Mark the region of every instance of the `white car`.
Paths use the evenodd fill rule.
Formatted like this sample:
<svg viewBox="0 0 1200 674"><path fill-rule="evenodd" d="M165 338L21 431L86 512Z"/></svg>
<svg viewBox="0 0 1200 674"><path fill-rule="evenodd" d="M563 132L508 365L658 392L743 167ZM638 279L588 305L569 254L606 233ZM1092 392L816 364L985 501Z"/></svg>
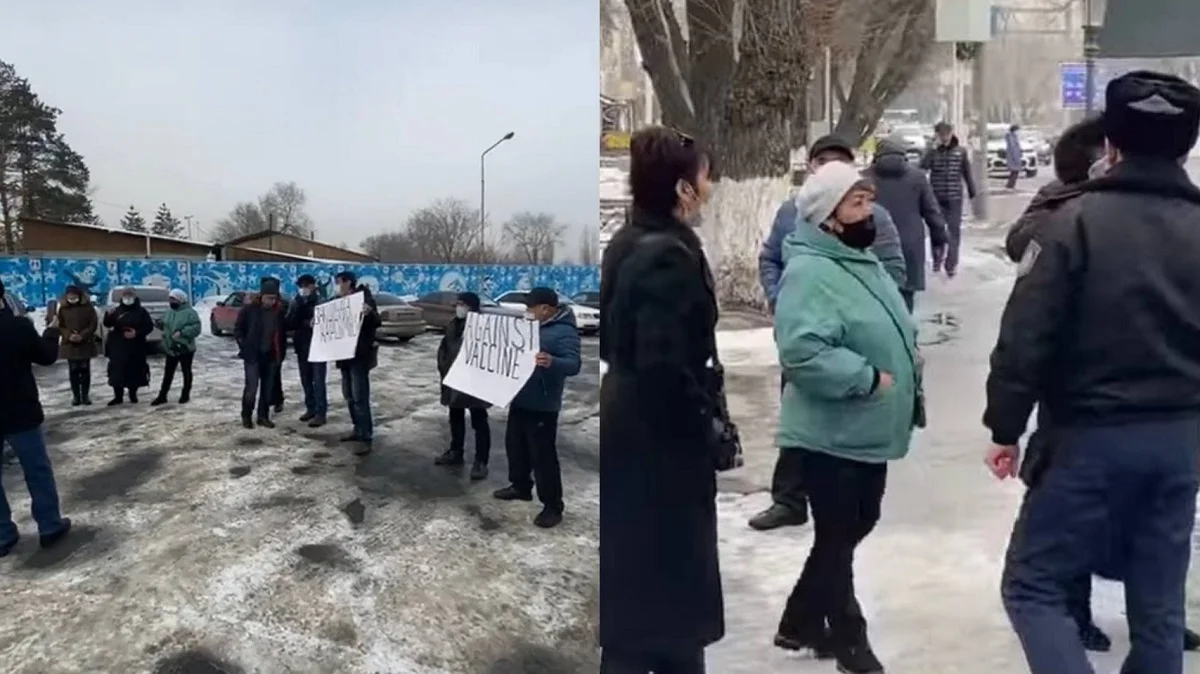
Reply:
<svg viewBox="0 0 1200 674"><path fill-rule="evenodd" d="M559 300L560 306L568 306L575 316L577 327L582 334L596 334L600 328L600 319L599 310L577 304L564 295L559 294ZM495 301L502 307L510 309L518 309L523 311L526 307L525 302L526 292L520 291L508 291L496 297Z"/></svg>
<svg viewBox="0 0 1200 674"><path fill-rule="evenodd" d="M991 177L1004 177L1008 175L1006 137L1009 125L999 124L997 125L989 125L987 140L988 172ZM1038 173L1037 149L1034 144L1025 139L1020 140L1022 150L1021 165L1022 171L1025 177L1036 177Z"/></svg>

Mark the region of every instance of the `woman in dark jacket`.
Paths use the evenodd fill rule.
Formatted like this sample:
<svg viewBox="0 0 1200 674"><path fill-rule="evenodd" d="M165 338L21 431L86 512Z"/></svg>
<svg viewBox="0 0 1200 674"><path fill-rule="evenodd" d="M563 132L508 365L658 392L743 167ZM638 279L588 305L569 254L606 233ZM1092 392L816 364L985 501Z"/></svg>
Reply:
<svg viewBox="0 0 1200 674"><path fill-rule="evenodd" d="M99 323L95 308L87 294L78 286L67 286L63 301L59 303L53 326L58 328L61 334L60 357L68 362L68 370L72 396L72 405L90 405L90 362L97 352L95 338Z"/></svg>
<svg viewBox="0 0 1200 674"><path fill-rule="evenodd" d="M105 348L108 359L108 381L113 390L113 399L107 404L112 407L123 403L125 390L131 403L137 403L137 389L149 385L149 366L147 360L147 336L154 330L154 322L147 311L141 304L133 288L126 287L120 293L120 304L106 313L103 320L104 326L109 329Z"/></svg>
<svg viewBox="0 0 1200 674"><path fill-rule="evenodd" d="M466 429L466 417L468 410L475 437L475 457L470 473L470 479L475 481L487 479L491 440L488 412L489 403L441 384L441 404L449 409L451 440L450 448L434 460L436 465L451 466L463 466ZM437 365L440 378L444 380L459 353L462 344L467 314L480 311L481 301L477 293L463 292L458 295L455 318L447 326L437 352Z"/></svg>
<svg viewBox="0 0 1200 674"><path fill-rule="evenodd" d="M688 137L658 126L640 131L632 138L630 180L633 203L629 222L614 235L603 258L601 294L601 357L609 367L601 387L600 487L600 636L603 674L701 674L704 670L704 649L724 636L723 601L718 561L715 462L709 363L715 355L716 302L712 277L695 230L701 208L711 194L709 157Z"/></svg>

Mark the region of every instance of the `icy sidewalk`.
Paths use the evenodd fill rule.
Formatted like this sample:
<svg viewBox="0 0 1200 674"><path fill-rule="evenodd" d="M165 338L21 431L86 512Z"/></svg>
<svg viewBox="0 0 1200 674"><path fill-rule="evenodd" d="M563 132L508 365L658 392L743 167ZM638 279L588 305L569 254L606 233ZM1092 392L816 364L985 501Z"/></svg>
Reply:
<svg viewBox="0 0 1200 674"><path fill-rule="evenodd" d="M1000 310L1011 283L1007 265L984 251L966 256L959 278L950 283L936 281L918 301L927 366L926 380L930 427L917 435L910 457L891 465L882 521L860 549L856 564L856 587L869 621L872 641L889 674L1022 674L1029 671L999 601L999 581L1004 552L1022 488L1016 483L999 484L987 474L980 459L989 439L980 424L986 364ZM719 507L722 573L725 590L727 637L709 650L710 670L717 674L794 674L833 672L833 664L794 656L771 645L784 603L803 566L811 541L811 526L760 533L747 528L747 519L769 504L770 473L776 453L771 445L777 411L778 373L769 330L720 334L719 345L730 376L730 404L744 436L748 467L723 478ZM1115 672L1128 646L1120 586L1098 581L1095 592L1096 621L1115 639L1114 653L1096 658L1097 672ZM1192 594L1191 623L1200 624L1200 595ZM1187 671L1200 672L1200 658L1189 657ZM992 248L995 242L983 241L980 248Z"/></svg>

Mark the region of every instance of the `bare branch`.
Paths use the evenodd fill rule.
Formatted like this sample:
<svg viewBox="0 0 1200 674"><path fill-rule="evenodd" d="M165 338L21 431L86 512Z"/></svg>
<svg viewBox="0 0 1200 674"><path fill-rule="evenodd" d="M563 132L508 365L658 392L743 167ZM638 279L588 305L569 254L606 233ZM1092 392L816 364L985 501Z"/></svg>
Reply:
<svg viewBox="0 0 1200 674"><path fill-rule="evenodd" d="M689 129L693 127L694 110L683 72L675 56L680 50L671 44L671 36L668 30L666 12L674 12L667 0L625 0L644 65L663 110L663 115L667 123Z"/></svg>

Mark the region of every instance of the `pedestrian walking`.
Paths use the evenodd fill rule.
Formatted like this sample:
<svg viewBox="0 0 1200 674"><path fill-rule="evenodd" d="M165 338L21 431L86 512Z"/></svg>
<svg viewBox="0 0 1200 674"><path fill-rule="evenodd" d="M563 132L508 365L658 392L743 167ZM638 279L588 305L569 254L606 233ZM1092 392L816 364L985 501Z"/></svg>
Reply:
<svg viewBox="0 0 1200 674"><path fill-rule="evenodd" d="M99 328L99 320L96 309L85 292L77 286L67 286L63 300L58 306L53 327L59 331L61 343L59 349L59 356L67 360L69 382L71 390L73 406L90 405L91 361L97 354L96 333Z"/></svg>
<svg viewBox="0 0 1200 674"><path fill-rule="evenodd" d="M182 387L179 400L180 405L189 403L193 382L193 363L197 347L196 340L202 332L202 325L198 314L190 304L186 293L180 289L173 289L169 294L169 308L162 320L163 347L166 360L159 394L151 403L152 407L165 404L177 369L182 373Z"/></svg>
<svg viewBox="0 0 1200 674"><path fill-rule="evenodd" d="M150 372L147 357L147 338L154 329L154 322L148 311L144 308L132 287L126 287L119 293L120 303L105 314L102 324L109 330L105 342L105 353L108 358L108 382L114 394L108 405L115 406L124 403L126 391L129 403L137 404L137 389L149 386Z"/></svg>
<svg viewBox="0 0 1200 674"><path fill-rule="evenodd" d="M777 443L785 452L794 454L802 466L803 486L811 502L815 533L808 560L789 597L775 637L775 645L791 650L811 649L820 657L833 657L842 673L858 674L884 672L868 641L867 626L853 589L853 552L878 523L889 463L907 455L913 427L921 420L915 325L898 289L869 250L875 234L870 225L874 186L847 164L828 164L817 171L796 199L803 221L785 241L786 268L775 313L775 337L785 381Z"/></svg>
<svg viewBox="0 0 1200 674"><path fill-rule="evenodd" d="M32 322L22 316L0 311L0 380L5 383L0 388L0 447L8 442L21 466L31 500L31 514L37 525L41 547L48 548L62 540L71 529L71 519L62 516L54 471L46 447L43 427L45 418L32 365L51 366L57 359L62 332L57 328L48 328L40 336ZM19 531L13 520L10 504L0 481L0 558L10 554L19 540Z"/></svg>
<svg viewBox="0 0 1200 674"><path fill-rule="evenodd" d="M928 172L928 177L936 202L945 222L948 236L948 245L944 259L933 258L933 271L938 274L944 268L947 275L953 277L957 272L961 243L961 226L965 210L964 189L966 198L975 201L977 186L972 172L969 152L962 146L951 124L941 121L935 127L935 142L922 156L920 168Z"/></svg>
<svg viewBox="0 0 1200 674"><path fill-rule="evenodd" d="M709 155L692 139L662 126L637 131L631 140L629 181L632 200L629 222L615 233L602 260L600 357L609 367L601 383L600 414L605 428L600 440L600 637L603 674L704 674L705 648L725 636L724 611L717 547L716 492L717 441L708 411L718 406L710 383L716 379L709 365L717 355L715 333L718 312L713 277L696 232L702 207L712 195Z"/></svg>
<svg viewBox="0 0 1200 674"><path fill-rule="evenodd" d="M328 404L327 395L327 362L312 362L308 360L313 336L313 319L316 306L321 300L317 292L317 281L312 275L304 274L297 279L298 293L290 305L287 316L287 327L292 333L292 341L297 361L297 366L304 396L305 413L298 419L313 428L322 427L327 421Z"/></svg>
<svg viewBox="0 0 1200 674"><path fill-rule="evenodd" d="M750 519L749 525L756 530L769 530L784 526L806 525L808 518L807 500L800 485L802 481L801 469L793 454L781 451L775 466L772 481L772 505ZM759 277L769 308L773 311L784 267L783 244L786 237L796 228L799 216L795 200L790 198L780 206L759 257ZM877 234L871 249L900 288L907 288L909 264L905 258L902 241L896 224L886 208L876 203L872 208L872 222ZM808 171L810 176L827 163L840 162L853 165L855 157L852 145L839 135L828 135L816 140L809 149Z"/></svg>
<svg viewBox="0 0 1200 674"><path fill-rule="evenodd" d="M435 464L445 466L460 466L464 464L466 425L466 418L469 412L475 443L474 458L470 472L470 479L476 481L487 479L491 445L491 434L488 416L489 403L447 386L443 383L441 387L441 404L449 409L450 448L435 459ZM436 362L440 379L444 380L460 352L464 336L466 320L469 313L481 311L481 298L474 292L463 292L458 295L455 307L455 316L446 327L436 355Z"/></svg>
<svg viewBox="0 0 1200 674"><path fill-rule="evenodd" d="M371 451L374 434L370 392L370 373L377 363L376 335L380 322L375 302L368 287L358 285L356 274L343 270L335 276L339 296L346 296L356 292L364 293L364 313L354 357L336 362L341 374L341 384L343 397L346 402L353 426L352 432L340 440L355 445L354 454L365 455Z"/></svg>
<svg viewBox="0 0 1200 674"><path fill-rule="evenodd" d="M1200 476L1200 363L1188 325L1200 324L1200 296L1195 291L1193 251L1200 249L1200 193L1182 166L1200 131L1200 91L1177 76L1136 70L1108 83L1103 121L1110 172L1080 185L1080 195L1062 203L1037 224L1022 257L991 361L984 423L993 433L986 464L999 479L1021 475L1029 485L1010 540L1002 584L1002 599L1033 674L1092 674L1071 605L1070 584L1105 566L1116 567L1125 579L1131 649L1122 671L1182 674L1185 587ZM1052 422L1030 439L1024 463L1017 444L1036 403Z"/></svg>
<svg viewBox="0 0 1200 674"><path fill-rule="evenodd" d="M926 246L928 240L934 267L939 267L954 241L948 234L946 221L938 204L930 183L924 173L909 162L903 146L897 142L886 139L878 142L876 157L864 173L874 184L877 205L881 205L890 213L900 237L906 268L906 281L899 289L910 312L914 310L916 293L925 290L926 258Z"/></svg>
<svg viewBox="0 0 1200 674"><path fill-rule="evenodd" d="M1020 125L1012 124L1005 136L1005 157L1008 174L1006 182L1006 190L1014 190L1018 179L1023 169L1023 150L1021 146L1019 134Z"/></svg>
<svg viewBox="0 0 1200 674"><path fill-rule="evenodd" d="M278 282L272 278L263 282L259 293L243 306L237 316L234 333L239 350L238 354L244 364L244 380L241 415L243 427L249 429L257 425L267 428L274 428L275 424L271 419L272 394L275 380L279 375L284 352L285 330L285 317L280 301Z"/></svg>

